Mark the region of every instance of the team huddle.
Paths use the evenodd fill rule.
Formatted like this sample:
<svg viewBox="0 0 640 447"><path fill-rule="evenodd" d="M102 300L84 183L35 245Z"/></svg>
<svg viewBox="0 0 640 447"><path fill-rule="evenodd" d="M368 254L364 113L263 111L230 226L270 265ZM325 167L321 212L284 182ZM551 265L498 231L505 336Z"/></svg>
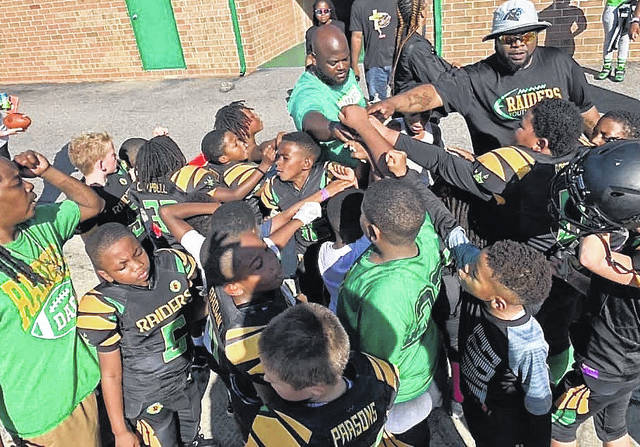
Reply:
<svg viewBox="0 0 640 447"><path fill-rule="evenodd" d="M263 121L247 102L235 101L216 111L212 129L201 138L201 153L189 162L166 128L154 128L152 138L129 138L116 150L110 134L92 132L73 137L68 146L69 159L82 175L80 182L58 170L39 152L27 151L0 162L0 329L8 342L0 362L0 419L17 446L219 446L200 432L202 377L213 371L227 388L227 407L248 447L313 446L429 446L429 415L437 406L463 418L477 446L575 446L577 428L592 415L598 437L607 445L629 445L625 414L633 393L640 389L640 176L640 113L613 110L601 116L589 98L583 73L570 58L551 48L537 47L537 33L547 27L527 0L509 0L496 10L491 38L497 42L494 56L462 69L443 62L423 79L418 71L409 83L412 55L402 51L425 44L415 35L424 1L398 0L397 62L407 69L393 97L380 90L368 105L350 65L350 50L342 27L324 20L308 36L308 66L291 93L287 107L297 129L257 142ZM79 234L96 276L95 288L76 298L62 245ZM437 124L453 110L464 115L474 148L448 148ZM40 177L66 194L62 202L37 206L32 177ZM316 16L330 15L332 2L317 0Z"/></svg>

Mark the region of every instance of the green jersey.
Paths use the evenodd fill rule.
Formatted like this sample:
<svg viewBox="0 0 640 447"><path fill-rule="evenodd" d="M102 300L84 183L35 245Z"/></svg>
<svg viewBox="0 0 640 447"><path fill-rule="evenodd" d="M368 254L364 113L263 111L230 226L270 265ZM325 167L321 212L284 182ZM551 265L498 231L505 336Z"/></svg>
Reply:
<svg viewBox="0 0 640 447"><path fill-rule="evenodd" d="M611 6L616 7L621 6L621 5L626 3L630 3L630 0L607 0L606 5L607 6Z"/></svg>
<svg viewBox="0 0 640 447"><path fill-rule="evenodd" d="M343 106L357 104L363 107L366 106L366 101L351 69L346 82L340 86L330 86L321 81L316 75L306 70L296 83L288 103L288 111L294 121L297 130L302 130L304 117L308 112L315 111L320 113L331 121L339 121L338 114ZM324 158L333 161L349 166L356 166L358 161L350 157L350 151L338 140L333 140L326 142L321 142Z"/></svg>
<svg viewBox="0 0 640 447"><path fill-rule="evenodd" d="M80 218L79 208L73 201L65 202L37 207L33 218L21 226L15 240L3 246L16 258L24 261L47 280L46 284L32 284L21 275L17 282L0 272L0 335L4 341L0 360L0 420L9 431L24 438L39 436L54 428L70 415L77 405L97 387L100 375L96 354L76 334L77 303L68 267L63 256L63 244L73 235Z"/></svg>
<svg viewBox="0 0 640 447"><path fill-rule="evenodd" d="M369 353L397 365L400 375L400 384L396 402L406 402L425 392L431 382L436 364L439 347L438 329L431 316L431 311L440 287L441 268L438 239L430 219L427 215L416 240L419 252L415 257L390 261L382 264L376 264L370 261L373 247L364 253L347 274L339 293L337 314L349 335L353 350Z"/></svg>

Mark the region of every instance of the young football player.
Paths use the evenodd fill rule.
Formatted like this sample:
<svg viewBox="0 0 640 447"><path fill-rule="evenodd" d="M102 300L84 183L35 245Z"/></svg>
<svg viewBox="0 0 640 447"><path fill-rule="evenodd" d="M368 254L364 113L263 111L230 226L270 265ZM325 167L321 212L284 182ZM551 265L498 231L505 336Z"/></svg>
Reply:
<svg viewBox="0 0 640 447"><path fill-rule="evenodd" d="M72 139L68 146L68 153L70 161L82 173L84 183L93 188L105 201L105 208L98 216L82 223L78 226L77 232L86 237L89 231L106 222L118 222L129 227L136 237L142 240L146 236L137 207L129 198L129 188L132 182L127 170L116 156L112 138L105 132L99 133L86 133Z"/></svg>
<svg viewBox="0 0 640 447"><path fill-rule="evenodd" d="M192 300L190 290L191 280L196 273L196 264L193 258L177 250L163 249L156 251L151 258L127 228L117 223L108 223L99 227L87 239L85 247L96 271L103 281L80 300L79 307L78 327L84 338L97 348L102 379L102 389L109 419L117 444L134 445L138 435L146 445L174 445L197 446L200 416L200 393L190 376L191 352L188 335L187 309Z"/></svg>
<svg viewBox="0 0 640 447"><path fill-rule="evenodd" d="M621 110L617 111L613 110L604 114L597 123L592 134L591 143L597 146L613 141L623 139L636 139L640 138L640 113Z"/></svg>
<svg viewBox="0 0 640 447"><path fill-rule="evenodd" d="M263 331L259 341L260 358L264 369L264 377L277 394L262 407L253 422L247 445L262 445L266 447L278 447L285 444L301 446L359 446L366 447L379 445L389 409L393 404L398 385L398 371L392 364L367 354L351 351L348 336L335 315L327 308L318 304L302 303L289 309L272 319Z"/></svg>

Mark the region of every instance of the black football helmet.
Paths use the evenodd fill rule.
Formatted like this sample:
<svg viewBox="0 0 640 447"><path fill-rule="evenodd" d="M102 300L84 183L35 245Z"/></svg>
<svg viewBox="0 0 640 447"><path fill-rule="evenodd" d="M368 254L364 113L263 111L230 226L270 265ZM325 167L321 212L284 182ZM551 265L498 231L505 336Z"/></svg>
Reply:
<svg viewBox="0 0 640 447"><path fill-rule="evenodd" d="M621 140L586 150L570 162L554 177L551 183L549 209L556 222L566 231L582 235L630 230L640 227L640 140Z"/></svg>

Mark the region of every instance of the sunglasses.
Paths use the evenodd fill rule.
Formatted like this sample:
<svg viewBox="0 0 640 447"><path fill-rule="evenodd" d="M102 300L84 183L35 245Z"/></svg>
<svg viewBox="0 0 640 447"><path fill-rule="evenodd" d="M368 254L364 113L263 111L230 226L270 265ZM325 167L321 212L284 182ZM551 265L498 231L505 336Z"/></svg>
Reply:
<svg viewBox="0 0 640 447"><path fill-rule="evenodd" d="M329 14L331 13L331 9L327 8L322 8L324 9L315 9L314 11L316 15L320 15Z"/></svg>
<svg viewBox="0 0 640 447"><path fill-rule="evenodd" d="M518 41L524 43L525 45L531 43L535 39L537 35L537 31L530 31L523 34L519 34L513 35L506 34L498 36L497 39L501 44L506 45L512 45Z"/></svg>

